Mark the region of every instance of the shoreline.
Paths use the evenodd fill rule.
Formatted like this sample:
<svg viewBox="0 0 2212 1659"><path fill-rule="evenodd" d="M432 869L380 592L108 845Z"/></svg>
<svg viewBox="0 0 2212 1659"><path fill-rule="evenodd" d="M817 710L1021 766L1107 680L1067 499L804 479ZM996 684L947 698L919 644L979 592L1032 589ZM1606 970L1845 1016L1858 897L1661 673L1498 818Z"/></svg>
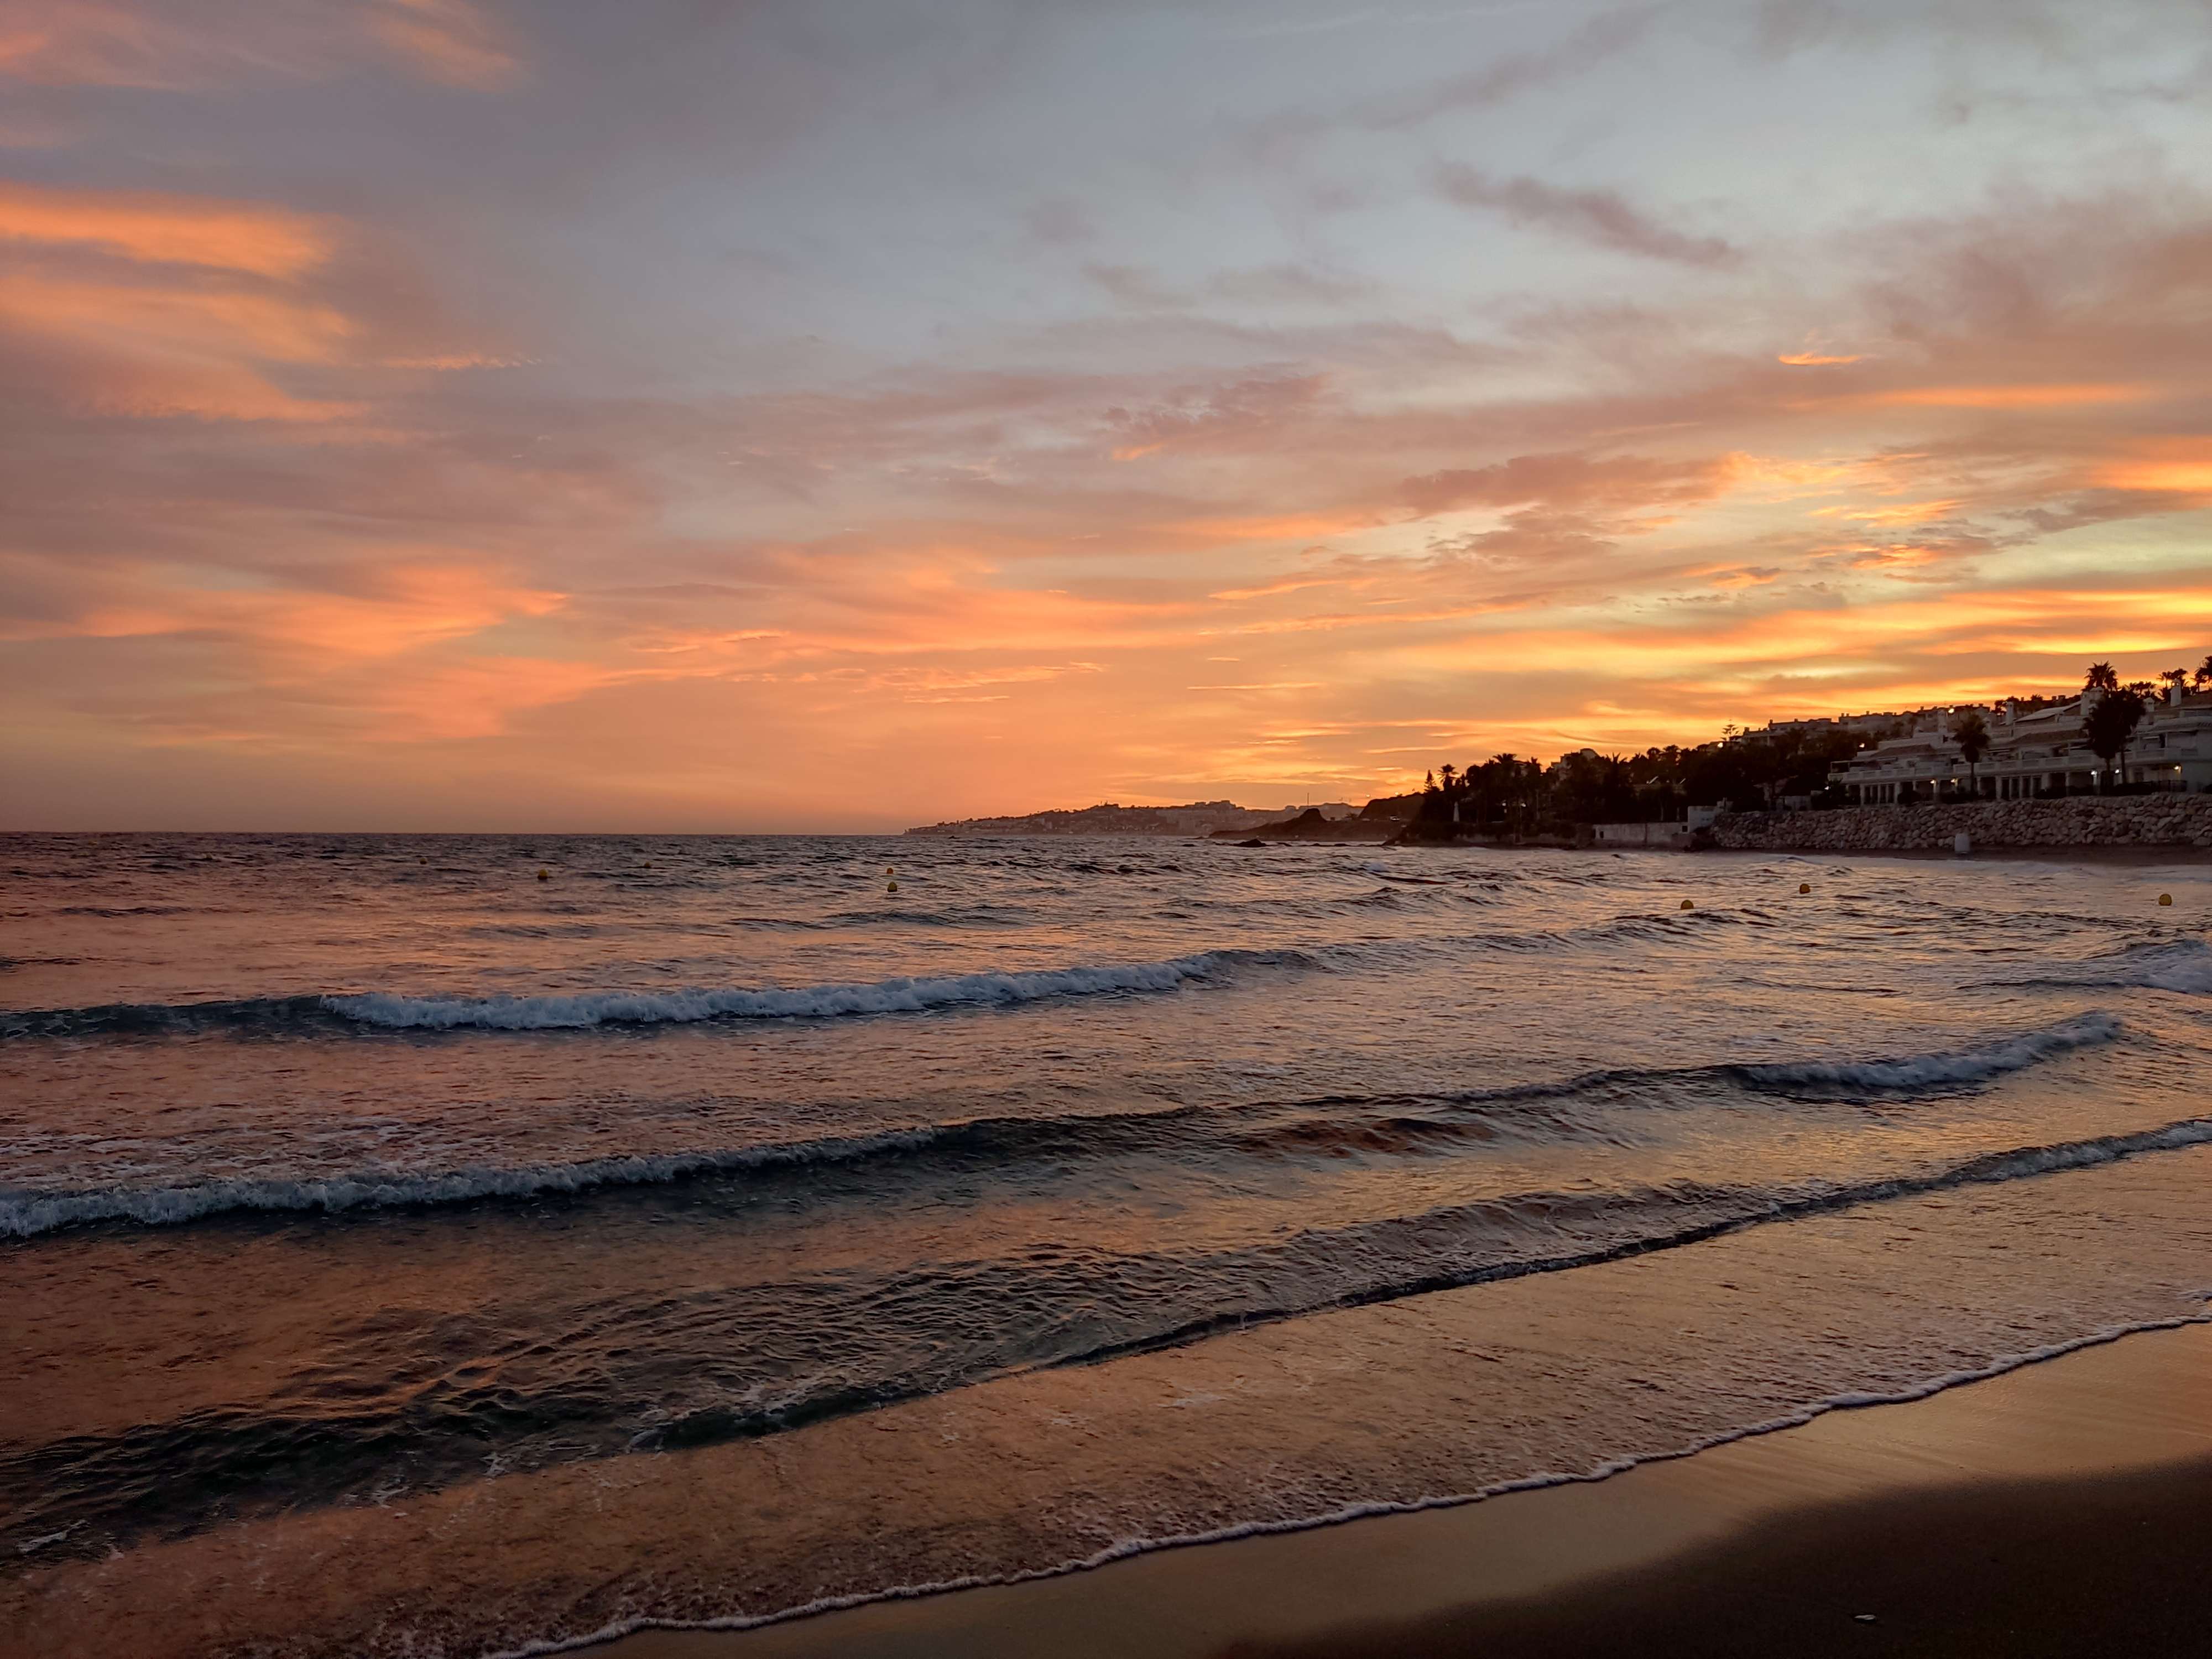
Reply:
<svg viewBox="0 0 2212 1659"><path fill-rule="evenodd" d="M1711 1470L1850 1422L1918 1423L2016 1383L1974 1383L1896 1410L1833 1412L1807 1430L1741 1437L1826 1403L1920 1396L1940 1382L2014 1367L2014 1378L2059 1378L2103 1354L2141 1357L2151 1339L2129 1338L2078 1358L2032 1363L2088 1340L2207 1317L2212 1146L2194 1146L2008 1182L2003 1199L1938 1192L1824 1213L1576 1270L1510 1279L1224 1333L1196 1346L1015 1375L767 1437L571 1463L237 1521L102 1554L24 1562L0 1587L0 1623L27 1650L93 1659L125 1650L155 1659L264 1652L323 1659L413 1652L548 1654L623 1635L634 1644L683 1640L687 1659L759 1659L847 1651L896 1656L1086 1652L1069 1632L1101 1632L1091 1654L1219 1655L1231 1639L1308 1640L1363 1612L1370 1623L1449 1610L1471 1597L1463 1527L1505 1527L1480 1559L1558 1570L1583 1560L1579 1522L1546 1536L1530 1517L1594 1513L1644 1553L1584 1561L1584 1571L1635 1564L1703 1515L1708 1540L1729 1512L1668 1501L1659 1521L1620 1510L1619 1494L1673 1491L1667 1470ZM2212 1366L2190 1348L2185 1439L2151 1448L2150 1462L2195 1454L2212 1419ZM888 1587L943 1585L983 1576L1022 1583L892 1604L876 1600ZM1769 1498L1840 1495L1802 1469L1764 1482ZM2100 1385L2070 1416L2103 1421L2126 1390ZM1237 1540L1128 1556L1141 1540ZM1527 1488L1638 1463L1617 1480ZM2041 1462L1996 1456L1992 1474L2033 1474ZM1441 1496L1513 1494L1439 1510ZM751 1623L749 1635L667 1635ZM788 1623L799 1607L853 1609Z"/></svg>
<svg viewBox="0 0 2212 1659"><path fill-rule="evenodd" d="M2212 1544L2212 1325L2193 1322L2102 1338L1907 1401L1832 1407L1802 1424L1765 1429L1601 1477L1226 1540L1156 1546L1102 1564L1009 1583L908 1593L740 1630L647 1629L576 1650L610 1659L1002 1659L1048 1651L1079 1659L1132 1652L1171 1659L1379 1659L1382 1655L1770 1653L1984 1653L2091 1651L2091 1642L2142 1654L2194 1651L2172 1643L2212 1619L2212 1587L2179 1570ZM2027 1631L2061 1638L2059 1645L2019 1645ZM2134 1551L2133 1531L2156 1537L2158 1550Z"/></svg>

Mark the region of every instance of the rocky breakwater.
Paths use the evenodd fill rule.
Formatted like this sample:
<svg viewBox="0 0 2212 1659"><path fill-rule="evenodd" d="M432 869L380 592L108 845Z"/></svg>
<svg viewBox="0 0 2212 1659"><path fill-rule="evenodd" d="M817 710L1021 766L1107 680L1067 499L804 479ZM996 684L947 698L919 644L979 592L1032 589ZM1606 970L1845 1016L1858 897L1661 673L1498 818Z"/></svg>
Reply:
<svg viewBox="0 0 2212 1659"><path fill-rule="evenodd" d="M1308 809L1292 818L1257 826L1242 837L1237 830L1218 831L1208 838L1218 841L1236 841L1243 846L1255 846L1275 842L1332 842L1382 843L1398 833L1401 826L1395 821L1360 817L1328 818L1317 809Z"/></svg>
<svg viewBox="0 0 2212 1659"><path fill-rule="evenodd" d="M1723 850L1850 852L1950 851L1962 832L1975 848L2153 847L2212 848L2212 795L2158 794L2021 800L1942 805L1888 805L1790 812L1724 813L1717 818L1700 842Z"/></svg>

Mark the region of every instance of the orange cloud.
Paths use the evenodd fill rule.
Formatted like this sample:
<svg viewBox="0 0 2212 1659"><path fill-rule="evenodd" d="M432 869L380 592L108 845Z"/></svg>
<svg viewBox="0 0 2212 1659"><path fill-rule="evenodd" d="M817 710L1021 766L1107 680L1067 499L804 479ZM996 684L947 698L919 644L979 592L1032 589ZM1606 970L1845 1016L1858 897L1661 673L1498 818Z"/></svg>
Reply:
<svg viewBox="0 0 2212 1659"><path fill-rule="evenodd" d="M481 90L506 83L520 70L517 57L479 7L466 0L325 0L325 3L274 5L264 0L205 0L192 8L150 0L0 0L0 75L37 84L202 90L265 78L326 80L364 62L398 61L426 79Z"/></svg>
<svg viewBox="0 0 2212 1659"><path fill-rule="evenodd" d="M514 78L520 67L482 12L465 0L392 0L370 15L367 26L388 46L409 59L428 76L453 85L483 89L500 86Z"/></svg>
<svg viewBox="0 0 2212 1659"><path fill-rule="evenodd" d="M377 717L363 735L378 743L401 744L491 738L504 732L517 713L570 702L590 692L640 677L596 662L498 655L413 666L404 677L380 673L359 690L360 706Z"/></svg>
<svg viewBox="0 0 2212 1659"><path fill-rule="evenodd" d="M36 359L23 373L27 385L42 384L64 407L136 417L325 422L361 414L365 405L351 399L305 397L270 382L269 365L344 366L365 331L354 317L308 287L331 258L343 228L332 220L258 204L145 192L52 189L0 181L0 254L28 255L0 263L0 330L35 343ZM413 362L447 368L506 361L450 352Z"/></svg>
<svg viewBox="0 0 2212 1659"><path fill-rule="evenodd" d="M338 361L355 329L350 320L333 307L277 294L50 279L0 275L0 327L70 352L58 389L69 405L105 413L147 417L186 416L206 419L323 422L358 414L357 404L299 398L270 383L256 366L266 362L326 364Z"/></svg>
<svg viewBox="0 0 2212 1659"><path fill-rule="evenodd" d="M196 265L276 278L290 278L324 262L331 252L331 238L323 223L308 216L260 205L150 193L53 189L0 180L0 240L85 247L135 261Z"/></svg>
<svg viewBox="0 0 2212 1659"><path fill-rule="evenodd" d="M2095 475L2096 483L2112 489L2194 495L2212 494L2212 458L2192 459L2152 460L2118 463L2099 469Z"/></svg>
<svg viewBox="0 0 2212 1659"><path fill-rule="evenodd" d="M165 635L221 635L264 659L302 668L388 658L471 636L510 620L549 615L566 602L562 593L510 584L480 565L401 554L394 563L376 567L356 591L306 590L292 587L192 585L185 572L137 569L121 574L73 617L37 623L20 623L5 635L13 638L144 638Z"/></svg>
<svg viewBox="0 0 2212 1659"><path fill-rule="evenodd" d="M1868 407L1918 407L1987 410L2034 409L2096 405L2142 400L2156 395L2156 388L2139 384L2082 383L2077 384L1998 386L1966 386L1908 388L1854 397L1845 401Z"/></svg>
<svg viewBox="0 0 2212 1659"><path fill-rule="evenodd" d="M1790 366L1833 366L1846 365L1865 361L1863 354L1827 355L1810 351L1778 356L1776 362Z"/></svg>
<svg viewBox="0 0 2212 1659"><path fill-rule="evenodd" d="M1813 516L1881 526L1912 525L1940 520L1954 514L1963 504L1957 499L1930 501L1886 507L1850 508L1833 507L1814 509Z"/></svg>
<svg viewBox="0 0 2212 1659"><path fill-rule="evenodd" d="M335 360L356 326L342 312L327 305L264 294L11 276L0 278L0 319L33 332L80 334L107 346L125 345L192 355L234 354L268 361L325 363Z"/></svg>
<svg viewBox="0 0 2212 1659"><path fill-rule="evenodd" d="M1274 516L1199 518L1180 520L1164 527L1170 532L1212 546L1318 540L1375 527L1376 516L1366 510L1339 510L1285 514Z"/></svg>
<svg viewBox="0 0 2212 1659"><path fill-rule="evenodd" d="M1686 682L1717 670L1756 671L1761 676L1814 672L1824 666L1878 676L1889 660L1914 654L2005 653L2069 658L2106 651L2186 651L2212 623L2212 587L2146 590L2003 589L1956 592L1933 598L1863 602L1846 607L1699 615L1674 625L1593 621L1577 628L1502 628L1451 641L1432 641L1407 653L1431 663L1480 661L1486 671L1587 672L1592 664L1603 664L1609 676L1640 680ZM2139 628L2147 615L2160 618L2155 632Z"/></svg>

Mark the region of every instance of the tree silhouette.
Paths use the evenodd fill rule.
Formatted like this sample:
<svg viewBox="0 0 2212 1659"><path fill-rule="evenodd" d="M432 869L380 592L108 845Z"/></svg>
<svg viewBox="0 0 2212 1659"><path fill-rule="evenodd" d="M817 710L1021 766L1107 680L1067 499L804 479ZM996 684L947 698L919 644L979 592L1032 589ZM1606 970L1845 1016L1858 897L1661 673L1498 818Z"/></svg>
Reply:
<svg viewBox="0 0 2212 1659"><path fill-rule="evenodd" d="M2083 725L2083 738L2109 771L2116 757L2124 754L2135 732L2148 711L2141 696L2130 690L2109 690L2087 715Z"/></svg>
<svg viewBox="0 0 2212 1659"><path fill-rule="evenodd" d="M1987 754L1990 746L1990 738L1984 718L1978 709L1972 709L1959 718L1953 726L1952 737L1970 769L1970 790L1978 798L1978 762Z"/></svg>
<svg viewBox="0 0 2212 1659"><path fill-rule="evenodd" d="M2110 662L2100 662L2093 665L2087 672L2083 690L2100 690L2107 691L2115 691L2120 689L2120 683L2115 671Z"/></svg>
<svg viewBox="0 0 2212 1659"><path fill-rule="evenodd" d="M2212 683L2212 653L2208 653L2203 664L2195 671L2194 680L2197 685L2203 686Z"/></svg>

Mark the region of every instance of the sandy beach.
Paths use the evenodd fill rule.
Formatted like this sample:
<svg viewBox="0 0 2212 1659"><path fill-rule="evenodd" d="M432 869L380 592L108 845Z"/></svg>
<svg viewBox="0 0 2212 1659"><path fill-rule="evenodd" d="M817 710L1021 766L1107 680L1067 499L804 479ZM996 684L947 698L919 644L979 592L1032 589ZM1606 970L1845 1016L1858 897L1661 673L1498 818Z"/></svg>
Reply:
<svg viewBox="0 0 2212 1659"><path fill-rule="evenodd" d="M2201 1570L2212 1530L2212 1329L2201 1325L2133 1335L1910 1403L1834 1412L1808 1424L1583 1484L1507 1495L1477 1504L1152 1554L1064 1577L872 1606L745 1632L647 1632L592 1650L611 1659L951 1659L952 1656L1147 1654L1166 1659L1379 1659L1384 1655L1571 1654L2179 1654L2202 1651L2212 1596Z"/></svg>

